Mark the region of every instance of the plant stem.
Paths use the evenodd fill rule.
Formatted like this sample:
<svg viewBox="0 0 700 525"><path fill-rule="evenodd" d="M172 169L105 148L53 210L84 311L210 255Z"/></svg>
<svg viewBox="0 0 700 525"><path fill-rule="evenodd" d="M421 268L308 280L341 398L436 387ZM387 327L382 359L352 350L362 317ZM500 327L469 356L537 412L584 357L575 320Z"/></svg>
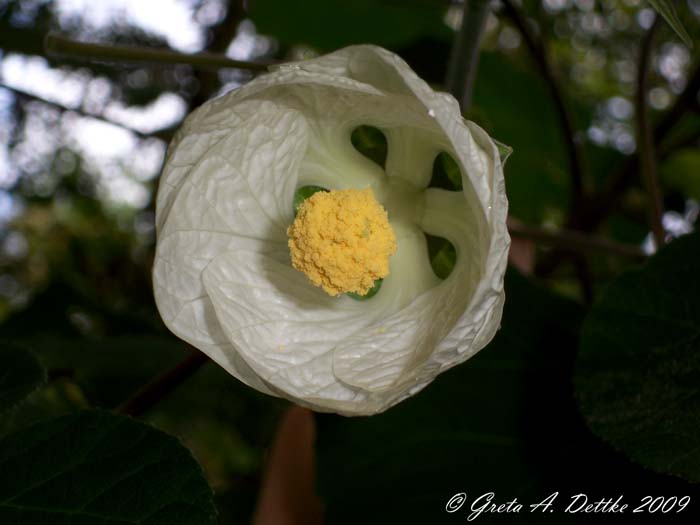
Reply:
<svg viewBox="0 0 700 525"><path fill-rule="evenodd" d="M575 217L583 206L584 193L582 158L575 136L573 120L564 101L562 90L554 70L551 65L546 47L542 38L538 38L528 25L527 21L524 16L511 0L501 0L506 14L516 26L549 88L559 119L568 156L569 168L571 179L571 216Z"/></svg>
<svg viewBox="0 0 700 525"><path fill-rule="evenodd" d="M116 408L116 412L137 417L151 409L155 404L168 395L177 387L199 370L209 359L206 355L198 350L193 349L188 357L169 370L157 376L138 390L127 400Z"/></svg>
<svg viewBox="0 0 700 525"><path fill-rule="evenodd" d="M650 224L657 248L663 246L665 242L665 235L662 222L662 198L657 175L656 154L653 133L649 119L647 108L648 80L651 51L654 37L660 19L657 15L651 27L643 37L638 66L637 88L635 96L635 101L637 121L637 139L639 154L639 162L643 182L646 188L649 204Z"/></svg>
<svg viewBox="0 0 700 525"><path fill-rule="evenodd" d="M643 260L648 256L637 246L619 243L599 236L589 235L580 232L562 229L554 231L523 224L509 219L508 228L511 236L531 240L536 243L567 250L586 253L591 252L597 252Z"/></svg>
<svg viewBox="0 0 700 525"><path fill-rule="evenodd" d="M465 0L463 10L462 21L460 29L455 37L451 53L447 79L447 87L449 91L458 101L464 114L471 107L473 91L478 65L481 41L490 11L491 0Z"/></svg>
<svg viewBox="0 0 700 525"><path fill-rule="evenodd" d="M70 57L90 61L127 63L176 64L185 64L204 69L211 69L232 68L263 72L267 71L268 63L245 61L231 59L222 54L210 53L185 54L169 50L128 46L106 45L93 44L74 41L60 36L49 34L45 40L45 48L49 56Z"/></svg>

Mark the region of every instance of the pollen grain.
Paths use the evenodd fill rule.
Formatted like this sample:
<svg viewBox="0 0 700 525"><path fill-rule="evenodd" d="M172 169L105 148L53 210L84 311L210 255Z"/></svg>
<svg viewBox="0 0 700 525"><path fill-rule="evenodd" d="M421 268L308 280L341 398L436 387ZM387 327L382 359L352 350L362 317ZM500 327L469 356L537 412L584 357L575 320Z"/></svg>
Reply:
<svg viewBox="0 0 700 525"><path fill-rule="evenodd" d="M302 203L293 224L287 229L288 243L294 268L306 274L310 281L330 295L335 296L348 292L364 295L372 288L376 280L386 277L389 273L389 259L397 250L396 236L389 222L387 212L375 198L371 189L367 188L363 190L352 189L317 192Z"/></svg>

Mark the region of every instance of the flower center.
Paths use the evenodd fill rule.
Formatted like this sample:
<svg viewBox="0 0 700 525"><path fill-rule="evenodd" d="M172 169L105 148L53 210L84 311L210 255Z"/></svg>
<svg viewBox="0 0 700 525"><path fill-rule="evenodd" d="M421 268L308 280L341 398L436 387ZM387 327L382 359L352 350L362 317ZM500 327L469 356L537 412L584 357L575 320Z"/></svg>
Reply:
<svg viewBox="0 0 700 525"><path fill-rule="evenodd" d="M312 283L333 296L348 292L364 295L372 288L376 280L386 277L389 273L389 259L397 250L396 237L389 223L387 212L375 198L370 187L363 190L349 189L345 190L319 191L304 201L299 208L295 221L287 230L293 267L306 274Z"/></svg>

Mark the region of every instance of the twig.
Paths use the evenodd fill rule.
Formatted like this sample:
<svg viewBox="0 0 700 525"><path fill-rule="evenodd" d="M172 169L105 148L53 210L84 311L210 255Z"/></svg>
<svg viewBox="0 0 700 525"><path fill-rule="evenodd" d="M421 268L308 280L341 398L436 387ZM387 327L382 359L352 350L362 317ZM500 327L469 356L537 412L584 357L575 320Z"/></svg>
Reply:
<svg viewBox="0 0 700 525"><path fill-rule="evenodd" d="M471 106L473 90L478 66L480 45L490 11L491 0L465 0L463 10L462 21L460 29L455 37L451 53L447 79L447 88L458 101L464 114Z"/></svg>
<svg viewBox="0 0 700 525"><path fill-rule="evenodd" d="M548 86L558 115L568 156L569 168L571 179L571 216L575 217L583 205L583 168L580 150L575 138L575 132L572 119L564 100L561 87L549 60L547 50L542 39L537 37L528 25L526 20L517 7L509 0L501 0L506 14L519 30L527 47L536 63Z"/></svg>
<svg viewBox="0 0 700 525"><path fill-rule="evenodd" d="M589 207L579 218L577 223L581 230L589 232L595 230L615 205L622 194L631 184L638 180L638 153L624 159L615 170L605 188L594 195L590 200ZM663 143L659 148L657 158L659 162L668 158L673 152L686 147L696 146L700 138L700 129Z"/></svg>
<svg viewBox="0 0 700 525"><path fill-rule="evenodd" d="M586 253L593 252L598 252L641 260L645 259L647 256L640 247L620 243L598 236L585 234L580 232L562 229L554 231L523 224L509 219L508 226L509 231L512 236L531 240L537 243L569 251Z"/></svg>
<svg viewBox="0 0 700 525"><path fill-rule="evenodd" d="M581 231L590 232L595 230L613 208L626 189L637 180L638 162L638 154L626 157L618 164L605 187L590 198L587 207L581 210L573 222ZM700 60L696 65L684 90L670 109L666 111L654 129L654 137L657 143L661 142L657 158L662 161L675 151L682 148L697 145L700 138L700 130L675 138L671 141L662 142L666 135L686 113L687 109L695 104L697 95L700 90ZM550 275L563 259L562 253L553 252L550 257L538 263L538 275L545 276Z"/></svg>
<svg viewBox="0 0 700 525"><path fill-rule="evenodd" d="M636 180L636 175L638 167L638 154L626 158L614 172L605 188L591 199L592 207L584 213L577 223L582 230L591 231L598 227L601 221L607 214L625 189ZM686 114L687 109L695 104L700 86L700 62L698 62L684 90L678 97L672 107L667 110L654 128L653 135L656 143L660 143L677 122ZM664 159L673 151L685 146L694 144L698 138L697 134L692 134L671 143L662 143L659 152L659 160Z"/></svg>
<svg viewBox="0 0 700 525"><path fill-rule="evenodd" d="M654 37L660 18L656 17L653 24L643 37L638 66L637 88L635 98L639 160L641 171L642 179L646 188L649 204L650 224L657 247L661 247L665 242L665 235L662 222L662 199L657 175L656 154L653 134L649 119L647 108L648 81L650 56Z"/></svg>
<svg viewBox="0 0 700 525"><path fill-rule="evenodd" d="M169 370L156 377L137 391L126 401L117 407L114 411L136 417L146 412L159 401L167 396L177 387L199 370L209 359L206 355L198 350L193 349L188 357Z"/></svg>
<svg viewBox="0 0 700 525"><path fill-rule="evenodd" d="M134 129L118 122L108 119L101 115L87 112L79 108L67 106L55 101L49 100L39 95L27 92L0 82L0 89L5 89L10 91L18 97L30 100L34 100L43 104L53 107L62 111L69 111L77 114L83 117L95 119L124 129L134 134L143 139L151 138L155 137L167 141L172 137L172 133L167 130L159 130L152 133L145 133Z"/></svg>
<svg viewBox="0 0 700 525"><path fill-rule="evenodd" d="M67 57L90 61L129 63L173 64L185 64L200 68L207 69L235 68L261 72L266 72L269 64L261 62L245 61L231 59L222 54L208 53L186 54L168 50L129 46L103 45L79 42L55 35L49 34L45 40L45 48L49 56Z"/></svg>

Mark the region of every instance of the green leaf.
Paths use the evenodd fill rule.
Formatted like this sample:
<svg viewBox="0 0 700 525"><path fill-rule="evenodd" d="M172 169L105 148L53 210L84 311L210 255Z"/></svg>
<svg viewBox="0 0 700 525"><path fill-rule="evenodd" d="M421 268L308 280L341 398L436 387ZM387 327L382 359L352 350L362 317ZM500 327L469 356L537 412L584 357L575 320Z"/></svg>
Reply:
<svg viewBox="0 0 700 525"><path fill-rule="evenodd" d="M575 379L576 392L581 411L592 431L634 460L656 471L673 474L696 482L700 481L700 434L697 429L700 418L700 280L698 276L698 261L700 257L700 234L692 234L675 240L639 268L626 272L613 282L593 308L584 325Z"/></svg>
<svg viewBox="0 0 700 525"><path fill-rule="evenodd" d="M91 407L79 385L69 377L53 377L51 381L41 388L34 391L14 409L0 416L0 438L42 421L55 418L87 409Z"/></svg>
<svg viewBox="0 0 700 525"><path fill-rule="evenodd" d="M261 33L272 35L286 46L301 44L310 45L322 51L330 51L352 44L372 43L380 46L394 48L408 44L422 37L449 39L452 33L443 21L446 5L424 0L405 0L399 3L388 0L354 0L350 2L342 0L257 0L250 5L249 15ZM290 20L290 13L295 15Z"/></svg>
<svg viewBox="0 0 700 525"><path fill-rule="evenodd" d="M474 107L467 116L485 128L490 134L512 147L518 153L508 160L505 174L510 213L525 222L539 224L557 214L562 215L567 208L570 182L568 157L559 119L546 85L525 60L517 62L496 53L485 51L480 54L478 79L474 88ZM566 100L573 113L577 129L585 129L590 123L590 111L574 101ZM499 150L503 159L506 152L499 146Z"/></svg>
<svg viewBox="0 0 700 525"><path fill-rule="evenodd" d="M672 153L666 161L660 166L660 174L662 181L666 187L680 191L685 197L689 197L697 200L700 199L700 151L696 148L686 148Z"/></svg>
<svg viewBox="0 0 700 525"><path fill-rule="evenodd" d="M668 24L687 47L692 48L693 44L691 39L687 31L681 22L679 17L673 4L670 0L649 0L650 5L663 17Z"/></svg>
<svg viewBox="0 0 700 525"><path fill-rule="evenodd" d="M15 406L23 400L38 387L45 382L45 371L34 355L23 347L8 342L0 342L0 414Z"/></svg>
<svg viewBox="0 0 700 525"><path fill-rule="evenodd" d="M189 452L173 437L132 419L101 411L86 411L41 423L6 437L0 443L0 523L50 523L54 525L80 524L207 525L217 523L212 491L205 480L200 468Z"/></svg>
<svg viewBox="0 0 700 525"><path fill-rule="evenodd" d="M139 334L107 338L90 338L70 337L47 333L40 333L32 337L17 338L17 341L34 349L44 365L49 369L65 370L83 389L91 404L102 407L114 407L135 390L158 373L182 359L188 350L187 345L171 334L166 333L153 335Z"/></svg>

